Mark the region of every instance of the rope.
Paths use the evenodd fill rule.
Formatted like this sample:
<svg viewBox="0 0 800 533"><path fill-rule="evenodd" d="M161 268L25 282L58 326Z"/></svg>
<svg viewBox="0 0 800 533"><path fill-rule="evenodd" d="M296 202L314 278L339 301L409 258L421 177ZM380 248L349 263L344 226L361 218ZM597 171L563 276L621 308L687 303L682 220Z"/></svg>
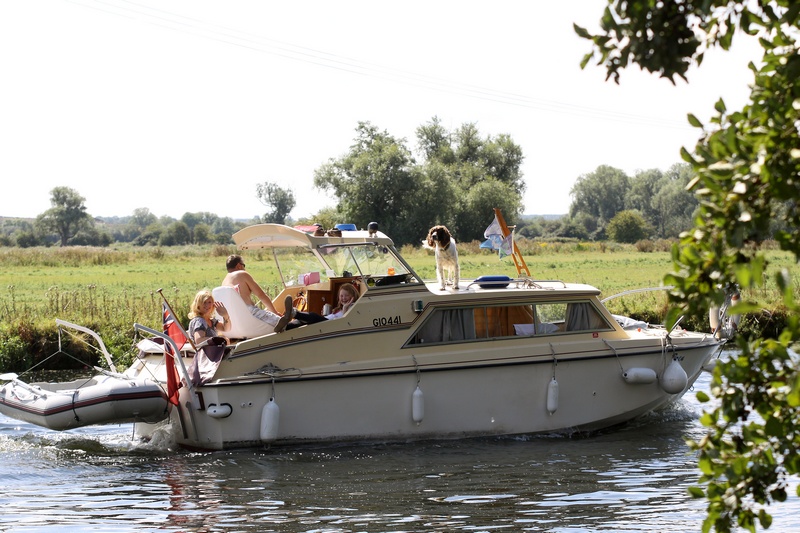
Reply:
<svg viewBox="0 0 800 533"><path fill-rule="evenodd" d="M75 407L76 396L78 393L78 389L74 390L76 391L73 391L71 403L72 410L74 415L74 420L77 422L81 421L80 420Z"/></svg>
<svg viewBox="0 0 800 533"><path fill-rule="evenodd" d="M20 374L20 376L23 376L34 371L37 368L45 363L52 358L60 354L62 354L67 357L85 366L90 366L86 362L73 356L68 353L63 351L59 348L58 350L39 362L34 365Z"/></svg>
<svg viewBox="0 0 800 533"><path fill-rule="evenodd" d="M554 380L556 377L556 368L558 363L556 353L552 343L549 343L553 359L553 369L552 376Z"/></svg>
<svg viewBox="0 0 800 533"><path fill-rule="evenodd" d="M284 369L279 368L272 363L267 364L259 368L254 371L245 373L244 375L264 375L270 377L274 379L277 375L282 375L291 372L295 372L299 373L295 377L302 377L302 370L293 367Z"/></svg>
<svg viewBox="0 0 800 533"><path fill-rule="evenodd" d="M614 352L615 356L620 367L621 372L624 374L625 372L617 351L616 350L608 341L607 339L602 339L608 348Z"/></svg>

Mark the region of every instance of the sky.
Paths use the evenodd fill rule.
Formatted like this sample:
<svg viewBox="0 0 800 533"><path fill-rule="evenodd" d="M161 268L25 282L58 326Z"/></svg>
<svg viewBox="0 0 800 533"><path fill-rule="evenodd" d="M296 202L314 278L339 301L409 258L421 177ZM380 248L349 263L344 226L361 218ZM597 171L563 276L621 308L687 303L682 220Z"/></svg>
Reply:
<svg viewBox="0 0 800 533"><path fill-rule="evenodd" d="M605 79L605 69L592 64L582 71L579 64L591 46L574 33L572 23L595 29L607 0L534 1L410 0L391 2L372 0L301 0L297 2L253 0L3 0L0 4L0 217L34 217L49 208L52 188L67 185L83 195L88 213L96 217L127 216L144 206L157 216L181 217L185 212L209 212L236 219L251 219L268 211L256 196L256 185L267 181L293 191L297 203L290 215L296 220L337 204L334 196L313 186L313 172L327 161L344 156L353 143L358 122L368 122L416 149L415 130L436 116L449 131L473 122L483 136L507 134L523 149L526 215L568 213L571 189L577 178L607 164L631 174L648 169L665 170L680 161L680 147L693 148L700 134L686 122L688 112L707 122L719 97L732 110L747 102L752 75L746 64L761 57L757 45L738 36L731 53L709 51L701 68L689 72L689 83L668 81L630 66L617 85Z"/></svg>

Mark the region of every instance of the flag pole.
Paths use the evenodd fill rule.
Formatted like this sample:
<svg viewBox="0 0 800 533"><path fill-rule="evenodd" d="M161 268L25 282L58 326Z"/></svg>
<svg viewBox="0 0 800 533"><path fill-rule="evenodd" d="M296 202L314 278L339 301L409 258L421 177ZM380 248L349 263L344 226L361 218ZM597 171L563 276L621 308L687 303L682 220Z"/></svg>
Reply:
<svg viewBox="0 0 800 533"><path fill-rule="evenodd" d="M518 273L518 275L522 275L522 271L524 270L527 276L531 277L530 272L516 244L512 237L512 253L511 255ZM495 216L501 228L503 238L508 237L511 233L503 217L499 208L494 208Z"/></svg>
<svg viewBox="0 0 800 533"><path fill-rule="evenodd" d="M166 297L164 296L162 287L157 290L157 291L162 298L164 303L173 319L189 343L196 352L197 350L195 343L183 327L180 321L179 321Z"/></svg>

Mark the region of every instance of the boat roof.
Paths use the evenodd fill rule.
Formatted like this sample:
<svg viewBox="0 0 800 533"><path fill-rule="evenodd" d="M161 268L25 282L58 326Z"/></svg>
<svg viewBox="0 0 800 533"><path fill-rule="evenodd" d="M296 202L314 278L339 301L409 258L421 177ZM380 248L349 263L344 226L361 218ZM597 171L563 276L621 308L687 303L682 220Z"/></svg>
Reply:
<svg viewBox="0 0 800 533"><path fill-rule="evenodd" d="M374 233L364 230L349 231L345 230L341 231L342 236L315 236L310 233L279 224L258 224L244 228L233 235L233 239L238 248L242 250L247 250L265 248L274 248L293 247L313 249L326 244L359 244L372 243L385 246L393 246L392 240L380 231Z"/></svg>

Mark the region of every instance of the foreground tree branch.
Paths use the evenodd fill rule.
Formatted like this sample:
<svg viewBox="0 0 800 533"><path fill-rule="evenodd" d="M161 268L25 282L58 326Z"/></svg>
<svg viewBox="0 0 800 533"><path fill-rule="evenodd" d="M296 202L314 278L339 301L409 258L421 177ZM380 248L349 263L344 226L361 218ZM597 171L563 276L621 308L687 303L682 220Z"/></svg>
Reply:
<svg viewBox="0 0 800 533"><path fill-rule="evenodd" d="M683 313L704 313L711 305L722 303L725 288L736 286L752 290L764 286L766 259L758 245L773 229L781 248L800 258L800 87L796 82L800 77L800 3L788 0L743 2L709 1L660 2L611 0L601 20L601 32L594 35L576 25L577 34L592 41L592 51L583 58L583 67L595 59L617 83L622 70L633 63L674 82L675 75L685 79L690 65L701 64L704 52L715 45L728 50L737 31L757 36L765 52L760 66L749 65L755 76L749 102L742 110L729 110L720 99L709 125L690 115L689 122L700 130L700 138L693 151L682 150L683 159L691 164L697 176L687 186L699 199L701 207L693 228L682 234L680 244L673 249L674 272L665 278L665 284L673 285L668 327ZM773 523L766 506L787 499L787 476L800 474L800 359L791 349L800 339L800 311L796 283L783 271L773 280L783 293L788 320L777 332L764 338L736 340L741 354L716 366L710 394L718 401L700 420L709 430L701 440L688 443L697 452L702 486L693 488L692 493L709 501L703 531L768 528ZM756 310L755 302L743 300L731 312L742 313ZM712 400L707 394L697 393L701 401Z"/></svg>

